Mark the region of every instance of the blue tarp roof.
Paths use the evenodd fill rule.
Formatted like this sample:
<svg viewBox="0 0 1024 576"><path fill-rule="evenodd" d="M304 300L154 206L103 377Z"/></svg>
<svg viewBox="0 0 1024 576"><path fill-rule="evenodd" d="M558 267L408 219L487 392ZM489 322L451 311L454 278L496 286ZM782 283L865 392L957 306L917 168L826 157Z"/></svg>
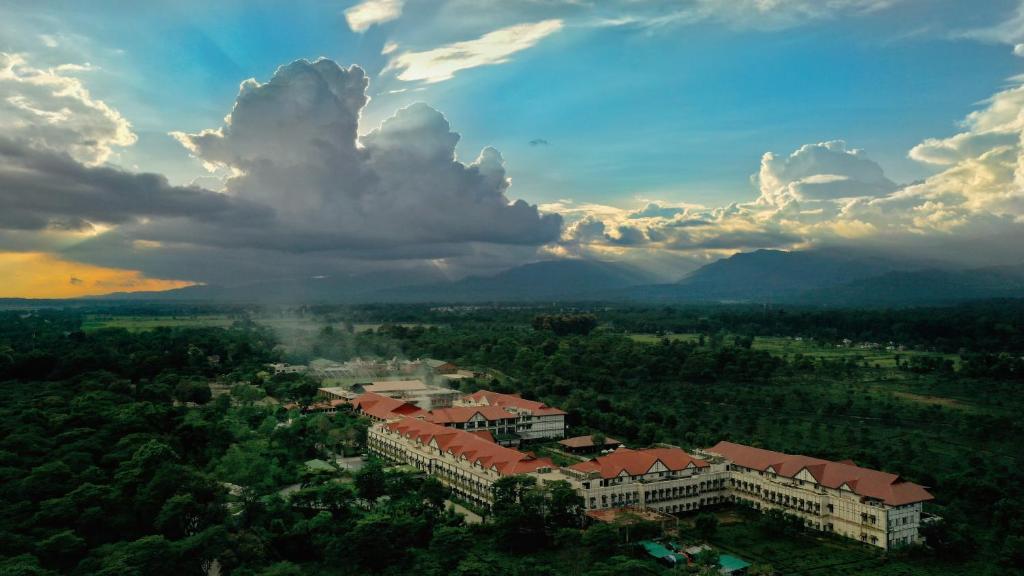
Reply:
<svg viewBox="0 0 1024 576"><path fill-rule="evenodd" d="M671 550L659 543L651 541L642 541L641 544L645 549L648 554L657 559L670 558L676 562L681 562L686 565L687 560L685 556L672 552Z"/></svg>
<svg viewBox="0 0 1024 576"><path fill-rule="evenodd" d="M730 573L749 567L749 563L737 557L727 554L721 554L719 557L719 562L724 573Z"/></svg>

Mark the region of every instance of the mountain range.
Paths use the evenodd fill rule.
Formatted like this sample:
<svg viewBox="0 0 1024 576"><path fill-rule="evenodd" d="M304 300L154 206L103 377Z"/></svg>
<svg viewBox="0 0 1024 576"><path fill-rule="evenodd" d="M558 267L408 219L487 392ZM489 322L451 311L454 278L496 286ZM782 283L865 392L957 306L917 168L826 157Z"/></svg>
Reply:
<svg viewBox="0 0 1024 576"><path fill-rule="evenodd" d="M230 287L195 286L164 292L113 294L101 298L108 299L275 303L342 302L348 303L391 302L483 303L488 302L622 301L660 303L781 303L802 305L876 307L949 304L987 298L1024 297L1024 265L970 269L957 269L929 263L903 261L872 255L845 253L837 250L795 251L760 250L734 255L703 266L674 283L655 283L650 274L621 264L588 260L551 260L522 265L491 276L471 276L455 281L390 274L345 278L314 278L266 281Z"/></svg>

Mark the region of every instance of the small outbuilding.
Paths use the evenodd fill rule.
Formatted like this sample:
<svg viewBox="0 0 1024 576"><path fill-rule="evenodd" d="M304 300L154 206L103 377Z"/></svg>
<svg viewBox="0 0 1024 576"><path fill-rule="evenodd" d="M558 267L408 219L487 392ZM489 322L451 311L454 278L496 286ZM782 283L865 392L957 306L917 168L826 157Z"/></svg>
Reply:
<svg viewBox="0 0 1024 576"><path fill-rule="evenodd" d="M582 454L595 452L603 450L613 450L623 445L621 442L613 438L608 437L604 437L602 442L602 436L598 434L569 438L559 441L558 443L564 451L574 454ZM600 444L595 444L595 436Z"/></svg>

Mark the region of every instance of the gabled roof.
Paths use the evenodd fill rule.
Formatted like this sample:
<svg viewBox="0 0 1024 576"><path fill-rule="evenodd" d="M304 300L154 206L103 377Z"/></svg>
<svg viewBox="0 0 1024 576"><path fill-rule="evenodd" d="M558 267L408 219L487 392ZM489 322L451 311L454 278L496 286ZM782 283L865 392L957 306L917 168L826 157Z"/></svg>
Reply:
<svg viewBox="0 0 1024 576"><path fill-rule="evenodd" d="M455 365L451 363L443 360L434 359L430 358L426 358L421 360L422 363L432 368L436 368L450 364Z"/></svg>
<svg viewBox="0 0 1024 576"><path fill-rule="evenodd" d="M442 426L422 420L405 417L384 424L387 429L424 444L435 442L439 449L489 469L492 468L502 475L512 475L533 472L542 467L552 467L553 463L548 458L536 458L513 449L500 446L472 433Z"/></svg>
<svg viewBox="0 0 1024 576"><path fill-rule="evenodd" d="M565 415L566 412L559 409L550 407L541 402L524 399L517 395L499 393L486 390L481 390L465 397L474 403L510 408L531 412L534 415Z"/></svg>
<svg viewBox="0 0 1024 576"><path fill-rule="evenodd" d="M588 448L594 446L592 434L565 439L558 442L561 445L570 448ZM612 446L623 444L619 441L609 437L605 437L604 446L614 445Z"/></svg>
<svg viewBox="0 0 1024 576"><path fill-rule="evenodd" d="M720 455L742 467L762 471L772 468L777 475L793 478L804 469L820 484L829 488L838 489L845 484L855 493L863 497L876 499L890 505L897 506L930 500L934 498L923 486L905 481L895 474L859 467L849 461L835 462L802 455L793 455L722 441L707 451Z"/></svg>
<svg viewBox="0 0 1024 576"><path fill-rule="evenodd" d="M477 430L473 431L470 431L470 433L483 439L489 442L495 443L495 439L493 435L490 431L486 430Z"/></svg>
<svg viewBox="0 0 1024 576"><path fill-rule="evenodd" d="M351 403L358 410L372 417L385 420L401 416L413 416L422 414L423 410L413 404L371 392L367 392L354 399Z"/></svg>
<svg viewBox="0 0 1024 576"><path fill-rule="evenodd" d="M493 406L486 405L482 406L465 406L435 409L424 415L427 421L439 424L458 423L464 423L470 421L474 416L478 414L488 421L494 421L504 419L515 419L517 416L498 406Z"/></svg>
<svg viewBox="0 0 1024 576"><path fill-rule="evenodd" d="M568 468L583 473L598 472L603 479L615 478L623 472L631 476L637 476L645 474L659 461L670 471L679 471L691 466L698 468L704 468L709 466L708 462L695 458L679 448L656 448L636 450L622 447L607 455L574 465Z"/></svg>

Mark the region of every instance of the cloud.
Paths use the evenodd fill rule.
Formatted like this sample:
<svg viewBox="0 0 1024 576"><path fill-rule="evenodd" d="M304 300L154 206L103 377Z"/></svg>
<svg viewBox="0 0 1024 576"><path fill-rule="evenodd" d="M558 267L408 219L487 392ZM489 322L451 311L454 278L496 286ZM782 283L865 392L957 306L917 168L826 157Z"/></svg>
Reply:
<svg viewBox="0 0 1024 576"><path fill-rule="evenodd" d="M955 37L966 38L989 43L1011 45L1015 54L1019 56L1024 50L1017 51L1024 39L1024 1L1019 1L1017 6L1012 13L1000 19L992 25L961 31L954 34Z"/></svg>
<svg viewBox="0 0 1024 576"><path fill-rule="evenodd" d="M363 32L373 26L398 19L402 13L404 0L365 0L349 8L344 11L347 23L353 32Z"/></svg>
<svg viewBox="0 0 1024 576"><path fill-rule="evenodd" d="M366 103L367 75L358 67L343 68L328 59L315 62L298 61L278 69L269 82L261 84L253 80L245 81L224 127L192 134L174 134L198 158L211 167L224 167L237 174L226 182L226 194L273 208L277 221L255 238L243 233L233 240L241 245L274 247L294 251L348 249L378 256L450 252L456 244L470 242L531 245L543 244L559 236L561 217L540 214L537 208L519 200L511 203L505 196L509 183L501 154L487 147L468 165L455 158L455 148L460 138L441 113L421 103L404 108L361 138L357 138L359 113ZM233 230L189 230L189 237L210 242L229 241ZM170 229L162 231L158 240L177 240Z"/></svg>
<svg viewBox="0 0 1024 576"><path fill-rule="evenodd" d="M648 202L643 208L632 212L628 214L628 218L633 219L639 219L656 217L659 218L671 218L686 211L686 207L669 206L658 202Z"/></svg>
<svg viewBox="0 0 1024 576"><path fill-rule="evenodd" d="M228 174L219 193L196 186L171 186L163 175L129 172L113 166L85 164L70 153L81 149L81 139L0 138L0 248L25 253L59 252L64 259L156 277L235 283L278 277L404 272L426 279L443 267L446 273L501 269L536 257L538 247L559 238L562 218L506 196L510 185L500 153L487 147L471 162L459 161L454 152L460 138L441 113L421 103L402 109L360 138L359 115L366 102L367 76L357 67L343 68L328 60L313 62L299 61L280 68L268 82L245 81L224 126L191 134L177 133L173 135L215 174ZM63 285L73 276L85 282L75 288L93 287L86 274L64 274Z"/></svg>
<svg viewBox="0 0 1024 576"><path fill-rule="evenodd" d="M121 224L157 217L183 218L218 226L230 222L258 225L273 216L270 210L245 201L196 188L170 186L165 178L159 175L129 173L116 168L83 165L66 154L35 148L24 142L0 138L0 225L0 229L21 230L88 231L99 225Z"/></svg>
<svg viewBox="0 0 1024 576"><path fill-rule="evenodd" d="M509 61L512 55L532 47L545 38L562 29L564 23L559 19L550 19L537 22L519 24L495 30L473 40L457 42L429 50L417 52L408 51L399 54L391 59L385 71L397 71L397 79L405 81L422 81L428 83L435 83L451 79L459 71L477 67L504 63Z"/></svg>
<svg viewBox="0 0 1024 576"><path fill-rule="evenodd" d="M869 14L886 9L904 0L694 0L683 2L676 0L653 0L641 3L633 0L611 0L593 4L582 21L584 25L596 27L631 27L649 30L666 30L681 26L697 25L708 22L716 23L735 28L762 30L781 30L819 21Z"/></svg>
<svg viewBox="0 0 1024 576"><path fill-rule="evenodd" d="M1019 247L1024 244L1024 86L1015 86L996 94L961 123L962 131L949 137L928 139L911 149L909 157L940 169L936 174L919 182L899 186L865 152L836 141L804 145L788 155L764 154L755 182L759 194L753 201L714 208L695 206L674 207L663 202L649 201L642 208L632 209L603 206L577 206L568 201L556 206L569 219L561 241L565 252L596 256L612 253L618 257L644 259L656 252L708 257L759 248L798 249L825 245L872 247L895 254L960 261L966 264L1020 262Z"/></svg>
<svg viewBox="0 0 1024 576"><path fill-rule="evenodd" d="M82 66L66 65L45 69L31 67L21 55L0 52L0 134L7 138L26 140L36 147L68 153L78 161L94 166L109 160L114 148L132 145L137 140L127 120L104 102L93 98L80 80L68 74L86 69Z"/></svg>
<svg viewBox="0 0 1024 576"><path fill-rule="evenodd" d="M781 206L790 201L825 200L863 196L880 196L892 192L897 186L884 175L882 168L858 149L848 149L845 142L837 140L803 146L787 157L778 157L770 152L763 154L758 179L762 203Z"/></svg>
<svg viewBox="0 0 1024 576"><path fill-rule="evenodd" d="M781 28L794 26L806 22L833 18L847 14L862 14L880 11L896 4L899 0L699 0L696 4L695 12L708 18L746 27L759 28Z"/></svg>

